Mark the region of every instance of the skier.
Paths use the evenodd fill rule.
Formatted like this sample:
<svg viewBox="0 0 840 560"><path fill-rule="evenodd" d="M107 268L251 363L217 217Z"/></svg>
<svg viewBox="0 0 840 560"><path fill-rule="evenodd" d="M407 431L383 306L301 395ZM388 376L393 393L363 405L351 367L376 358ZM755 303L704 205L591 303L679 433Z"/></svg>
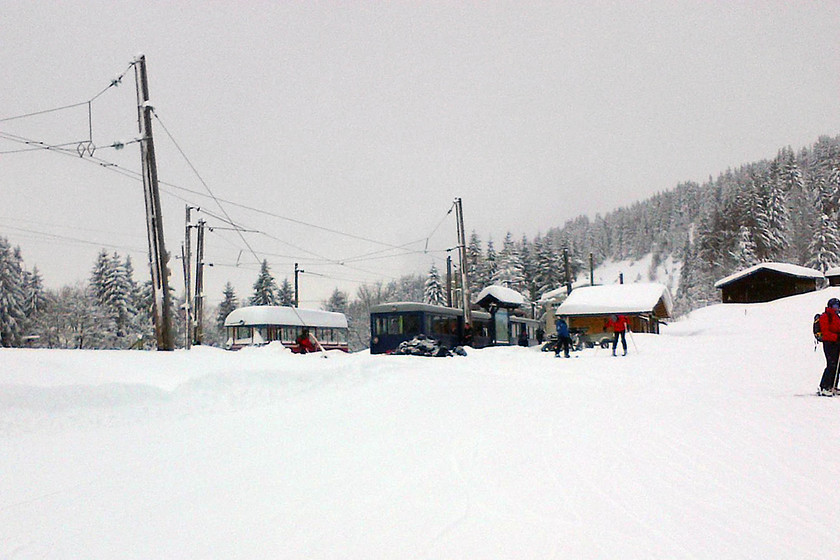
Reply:
<svg viewBox="0 0 840 560"><path fill-rule="evenodd" d="M296 341L298 353L304 354L309 352L313 352L317 349L315 345L310 337L309 330L304 328L301 333L299 337L297 337Z"/></svg>
<svg viewBox="0 0 840 560"><path fill-rule="evenodd" d="M617 345L620 337L623 350L623 356L627 355L626 333L628 322L627 318L623 315L611 315L609 320L605 323L605 330L613 330L614 336L612 347L612 355L616 356Z"/></svg>
<svg viewBox="0 0 840 560"><path fill-rule="evenodd" d="M827 303L825 311L820 317L820 330L822 334L823 348L826 360L826 366L820 384L819 394L823 396L833 396L837 382L838 362L840 355L840 316L838 312L840 308L840 300L832 297Z"/></svg>
<svg viewBox="0 0 840 560"><path fill-rule="evenodd" d="M555 349L555 357L560 357L560 352L562 347L564 353L564 357L569 358L572 341L568 325L562 317L558 317L555 322L555 324L557 335L557 343Z"/></svg>

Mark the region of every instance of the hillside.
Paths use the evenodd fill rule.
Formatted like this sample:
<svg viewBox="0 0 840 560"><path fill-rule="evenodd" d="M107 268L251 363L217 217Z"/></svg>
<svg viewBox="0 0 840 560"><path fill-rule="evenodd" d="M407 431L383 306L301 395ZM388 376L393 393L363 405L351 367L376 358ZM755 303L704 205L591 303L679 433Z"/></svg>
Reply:
<svg viewBox="0 0 840 560"><path fill-rule="evenodd" d="M173 353L0 349L0 557L7 558L640 558L826 558L835 556L840 539L832 524L840 497L840 450L831 437L840 430L840 398L813 397L822 367L822 352L815 352L808 324L838 288L761 305L710 306L666 327L662 336L633 334L626 359L592 348L569 360L518 347L473 351L465 358L372 357L369 353L295 356L273 347L231 353L206 347Z"/></svg>

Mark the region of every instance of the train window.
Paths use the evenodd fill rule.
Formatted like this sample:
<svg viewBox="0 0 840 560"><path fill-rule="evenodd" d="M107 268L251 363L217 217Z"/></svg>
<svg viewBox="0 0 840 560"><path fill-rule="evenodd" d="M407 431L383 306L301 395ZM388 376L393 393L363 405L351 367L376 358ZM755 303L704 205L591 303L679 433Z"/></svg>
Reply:
<svg viewBox="0 0 840 560"><path fill-rule="evenodd" d="M457 318L438 315L433 315L430 319L430 331L432 334L445 335L457 335L457 324L458 326Z"/></svg>
<svg viewBox="0 0 840 560"><path fill-rule="evenodd" d="M420 325L419 316L412 314L407 315L402 315L402 334L418 334L420 331Z"/></svg>

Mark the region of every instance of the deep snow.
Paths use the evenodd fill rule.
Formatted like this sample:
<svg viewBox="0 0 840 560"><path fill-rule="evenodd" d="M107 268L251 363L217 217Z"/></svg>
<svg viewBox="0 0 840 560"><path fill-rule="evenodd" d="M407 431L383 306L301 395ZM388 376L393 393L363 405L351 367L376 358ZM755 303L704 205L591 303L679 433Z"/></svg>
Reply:
<svg viewBox="0 0 840 560"><path fill-rule="evenodd" d="M840 502L840 398L814 397L824 361L809 332L811 319L840 288L766 304L711 306L665 328L661 336L632 334L628 357L613 358L608 351L593 348L567 360L519 347L473 350L467 357L433 358L334 354L295 356L275 347L229 352L207 348L176 352L0 350L0 558L775 558L831 558L840 550L836 516Z"/></svg>

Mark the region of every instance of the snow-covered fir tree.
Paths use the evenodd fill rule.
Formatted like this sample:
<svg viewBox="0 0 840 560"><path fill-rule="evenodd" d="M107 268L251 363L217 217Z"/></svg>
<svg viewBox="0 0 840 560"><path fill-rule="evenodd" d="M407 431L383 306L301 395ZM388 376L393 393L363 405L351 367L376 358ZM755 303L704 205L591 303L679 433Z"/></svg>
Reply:
<svg viewBox="0 0 840 560"><path fill-rule="evenodd" d="M738 263L739 268L744 269L752 266L760 262L757 253L756 243L753 240L751 231L747 226L742 226L740 230L739 239L739 243L734 255Z"/></svg>
<svg viewBox="0 0 840 560"><path fill-rule="evenodd" d="M497 255L492 238L490 238L487 243L485 261L484 279L487 284L485 285L476 286L477 290L475 291L480 291L487 285L492 284L494 278L495 278L498 267Z"/></svg>
<svg viewBox="0 0 840 560"><path fill-rule="evenodd" d="M445 305L446 303L445 291L442 285L436 265L433 263L429 271L424 287L424 294L423 296L424 302L433 305Z"/></svg>
<svg viewBox="0 0 840 560"><path fill-rule="evenodd" d="M824 272L830 268L840 265L840 233L836 224L835 216L829 216L831 203L829 190L825 180L819 179L815 191L816 205L819 210L819 220L813 235L809 250L811 256L806 265Z"/></svg>
<svg viewBox="0 0 840 560"><path fill-rule="evenodd" d="M224 322L228 315L238 307L238 300L233 285L228 281L223 288L223 299L219 305L218 308L215 321L217 328L222 329L224 328Z"/></svg>
<svg viewBox="0 0 840 560"><path fill-rule="evenodd" d="M24 286L24 270L20 251L12 249L7 239L0 237L0 346L5 347L20 346L26 319L26 296Z"/></svg>
<svg viewBox="0 0 840 560"><path fill-rule="evenodd" d="M293 306L295 297L294 289L290 282L286 277L282 282L278 293L278 305L289 306Z"/></svg>
<svg viewBox="0 0 840 560"><path fill-rule="evenodd" d="M269 305L279 305L280 298L278 288L275 280L271 274L267 260L263 260L258 277L253 286L254 291L249 301L249 304L258 306Z"/></svg>
<svg viewBox="0 0 840 560"><path fill-rule="evenodd" d="M496 261L497 265L494 273L491 278L491 284L504 286L517 291L522 291L525 279L524 277L523 266L519 252L513 240L512 234L508 232L503 242L502 250L498 254Z"/></svg>
<svg viewBox="0 0 840 560"><path fill-rule="evenodd" d="M322 306L325 311L337 312L347 314L349 302L348 294L336 288L332 293L329 299L323 302Z"/></svg>

